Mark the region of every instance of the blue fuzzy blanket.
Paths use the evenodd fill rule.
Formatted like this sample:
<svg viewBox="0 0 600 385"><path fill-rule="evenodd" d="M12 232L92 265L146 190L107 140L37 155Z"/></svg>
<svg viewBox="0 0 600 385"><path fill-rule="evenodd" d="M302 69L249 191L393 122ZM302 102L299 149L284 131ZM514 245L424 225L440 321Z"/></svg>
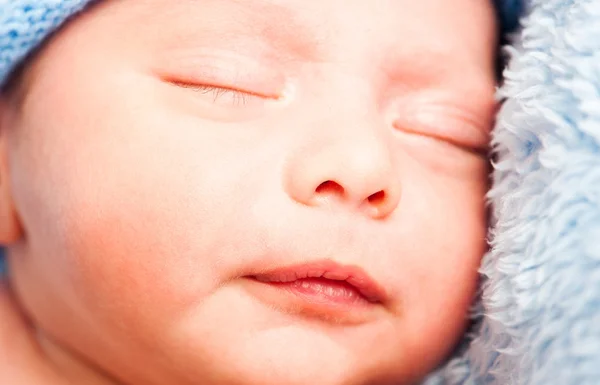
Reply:
<svg viewBox="0 0 600 385"><path fill-rule="evenodd" d="M508 69L504 72L505 82L498 94L505 99L495 130L494 141L497 158L494 165L494 185L489 195L495 221L491 235L491 250L485 258L481 270L483 281L481 299L474 312L475 326L456 356L427 381L426 385L457 384L600 385L600 0L530 0L522 21L522 30L512 36Z"/></svg>

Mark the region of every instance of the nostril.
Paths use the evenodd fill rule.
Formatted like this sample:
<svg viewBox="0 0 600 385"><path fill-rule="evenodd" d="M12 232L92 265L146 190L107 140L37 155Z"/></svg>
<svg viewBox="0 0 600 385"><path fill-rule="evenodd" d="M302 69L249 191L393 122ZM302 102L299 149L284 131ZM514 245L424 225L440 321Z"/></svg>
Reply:
<svg viewBox="0 0 600 385"><path fill-rule="evenodd" d="M370 204L376 206L383 204L386 198L386 194L383 190L371 195L367 198L367 199Z"/></svg>
<svg viewBox="0 0 600 385"><path fill-rule="evenodd" d="M315 190L317 194L321 194L330 195L328 194L342 196L345 192L343 187L339 184L333 181L326 181L322 183Z"/></svg>

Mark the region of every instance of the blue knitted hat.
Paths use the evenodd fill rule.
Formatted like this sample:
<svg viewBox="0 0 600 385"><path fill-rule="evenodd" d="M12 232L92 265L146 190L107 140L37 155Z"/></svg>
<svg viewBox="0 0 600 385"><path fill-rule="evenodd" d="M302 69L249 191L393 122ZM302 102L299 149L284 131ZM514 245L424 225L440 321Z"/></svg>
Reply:
<svg viewBox="0 0 600 385"><path fill-rule="evenodd" d="M0 0L0 84L4 84L12 71L24 58L70 17L80 11L93 1L91 0Z"/></svg>
<svg viewBox="0 0 600 385"><path fill-rule="evenodd" d="M96 0L0 0L0 84L4 84L15 67L50 34L63 24L66 20ZM522 0L493 0L499 12L499 18L505 30L516 28Z"/></svg>

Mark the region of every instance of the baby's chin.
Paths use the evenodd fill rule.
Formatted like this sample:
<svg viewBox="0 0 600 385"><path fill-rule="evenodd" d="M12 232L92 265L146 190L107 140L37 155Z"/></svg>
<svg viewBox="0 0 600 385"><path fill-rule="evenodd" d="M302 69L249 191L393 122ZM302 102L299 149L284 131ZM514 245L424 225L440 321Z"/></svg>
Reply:
<svg viewBox="0 0 600 385"><path fill-rule="evenodd" d="M239 287L221 289L195 309L184 315L163 340L168 343L160 348L178 354L172 356L173 361L186 364L187 375L195 373L196 378L203 378L203 384L249 384L269 384L304 385L308 384L339 385L351 384L362 385L376 385L413 383L412 363L407 361L409 355L398 348L403 342L392 343L398 336L397 326L388 319L376 319L350 324L340 323L335 319L316 318L267 306L251 296L240 295Z"/></svg>

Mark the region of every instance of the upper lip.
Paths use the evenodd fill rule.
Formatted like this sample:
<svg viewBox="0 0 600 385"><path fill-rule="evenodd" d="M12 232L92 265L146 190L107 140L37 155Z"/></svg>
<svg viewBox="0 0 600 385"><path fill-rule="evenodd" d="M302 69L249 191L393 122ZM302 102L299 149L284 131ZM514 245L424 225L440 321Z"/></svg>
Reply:
<svg viewBox="0 0 600 385"><path fill-rule="evenodd" d="M388 299L388 295L383 287L372 278L361 268L357 266L342 265L330 260L324 260L322 261L300 264L292 266L280 267L253 275L251 277L261 282L272 283L278 283L291 282L302 279L311 278L322 278L337 281L344 281L355 288L364 298L373 303L385 303Z"/></svg>

